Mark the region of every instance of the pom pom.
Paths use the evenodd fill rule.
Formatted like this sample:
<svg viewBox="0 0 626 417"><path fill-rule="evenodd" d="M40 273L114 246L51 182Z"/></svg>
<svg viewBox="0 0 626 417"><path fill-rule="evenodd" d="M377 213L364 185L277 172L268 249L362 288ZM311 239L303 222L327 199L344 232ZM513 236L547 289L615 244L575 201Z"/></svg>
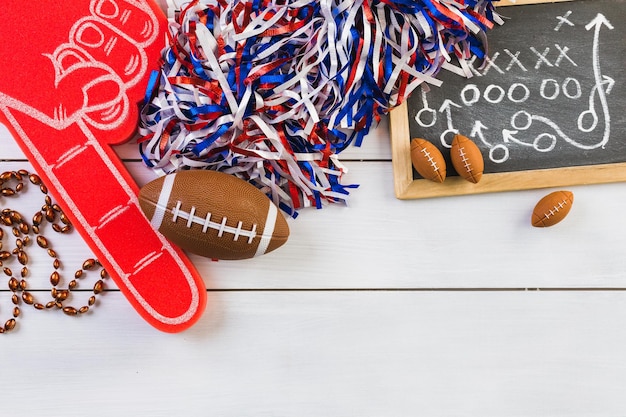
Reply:
<svg viewBox="0 0 626 417"><path fill-rule="evenodd" d="M360 145L364 137L389 110L400 104L422 83L441 85L435 76L444 68L469 77L471 73L465 62L475 55L482 59L485 48L485 32L495 22L501 23L490 0L310 0L195 0L177 12L170 10L169 43L164 51L162 69L153 74L142 111L140 130L140 152L146 164L164 174L180 170L201 168L226 172L250 182L262 190L282 209L292 214L302 207L314 206L320 208L324 203L345 202L353 185L341 185L341 177L347 170L339 161L338 154L350 145Z"/></svg>

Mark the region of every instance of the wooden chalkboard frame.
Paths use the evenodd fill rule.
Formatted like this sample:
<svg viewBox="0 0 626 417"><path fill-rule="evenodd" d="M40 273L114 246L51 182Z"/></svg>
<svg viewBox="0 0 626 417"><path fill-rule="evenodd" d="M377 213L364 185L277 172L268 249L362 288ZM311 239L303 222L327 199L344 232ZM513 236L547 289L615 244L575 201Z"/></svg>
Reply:
<svg viewBox="0 0 626 417"><path fill-rule="evenodd" d="M626 163L619 163L521 171L484 174L479 184L472 184L458 177L449 177L442 184L423 179L413 179L413 169L410 155L410 132L408 110L406 102L390 112L390 131L395 194L398 199L413 199L521 190L619 182L626 182ZM499 2L498 6L544 3L551 3L570 0L508 0Z"/></svg>

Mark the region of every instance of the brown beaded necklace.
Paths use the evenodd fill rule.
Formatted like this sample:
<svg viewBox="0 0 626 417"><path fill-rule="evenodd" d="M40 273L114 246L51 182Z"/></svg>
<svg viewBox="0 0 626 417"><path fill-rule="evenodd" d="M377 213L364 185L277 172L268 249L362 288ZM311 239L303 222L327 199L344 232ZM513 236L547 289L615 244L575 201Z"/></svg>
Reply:
<svg viewBox="0 0 626 417"><path fill-rule="evenodd" d="M58 233L68 233L73 230L70 221L59 206L52 202L47 189L39 176L24 170L18 171L7 171L0 174L0 196L6 199L15 197L25 190L29 183L39 188L44 195L45 204L33 215L31 226L19 212L5 207L0 213L0 267L9 280L8 287L12 294L11 298L13 306L12 315L0 328L0 334L14 330L21 313L20 304L31 305L36 310L60 310L71 317L87 313L96 304L96 296L104 290L104 281L108 276L106 271L96 259L85 260L65 289L59 288L61 263L56 251L50 247L49 240L39 233L45 222L50 223L53 230ZM28 291L29 261L28 248L35 247L34 242L53 259L52 265L53 269L49 279L51 286L51 299L44 303L37 301L32 293ZM86 277L91 270L99 270L99 277L86 304L78 308L65 304L73 291L78 288L78 282ZM5 229L9 228L15 239L15 247L10 250L6 250L4 239L8 234ZM14 258L20 266L20 271L16 274L9 266Z"/></svg>

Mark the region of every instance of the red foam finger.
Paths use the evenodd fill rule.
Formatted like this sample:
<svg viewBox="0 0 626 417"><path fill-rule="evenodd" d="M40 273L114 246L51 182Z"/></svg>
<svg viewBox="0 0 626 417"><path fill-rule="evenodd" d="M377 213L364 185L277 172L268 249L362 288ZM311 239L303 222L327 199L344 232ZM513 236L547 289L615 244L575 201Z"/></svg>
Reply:
<svg viewBox="0 0 626 417"><path fill-rule="evenodd" d="M153 42L159 33L158 29L159 23L153 17L149 10L143 2L134 0L98 0L93 5L92 13L95 16L109 22L111 26L118 29L136 42L140 46Z"/></svg>
<svg viewBox="0 0 626 417"><path fill-rule="evenodd" d="M103 63L117 69L116 73L121 77L125 84L132 85L138 81L146 73L147 57L143 48L132 38L118 29L107 21L93 17L81 20L74 29L71 41L76 47L86 51L93 60Z"/></svg>
<svg viewBox="0 0 626 417"><path fill-rule="evenodd" d="M118 26L109 26L93 13L113 12L112 3L100 0L48 3L44 12L34 10L30 2L8 0L3 3L3 16L10 17L0 29L0 52L10 61L0 76L0 121L5 123L72 222L130 302L144 319L158 329L168 332L182 331L196 322L205 308L206 294L203 280L187 257L153 229L141 211L137 200L138 188L109 144L128 140L135 132L137 121L137 104L143 97L151 67L156 69L161 47L160 43L119 42L103 51L100 46L100 35L129 39ZM135 13L136 20L127 19L125 29L134 36L149 27L161 35L166 27L165 17L153 2L133 0L132 5L143 13ZM141 65L129 72L128 57L141 56ZM11 46L6 40L17 34L20 38ZM31 21L43 22L45 13L46 31ZM27 25L23 16L30 13L31 20Z"/></svg>

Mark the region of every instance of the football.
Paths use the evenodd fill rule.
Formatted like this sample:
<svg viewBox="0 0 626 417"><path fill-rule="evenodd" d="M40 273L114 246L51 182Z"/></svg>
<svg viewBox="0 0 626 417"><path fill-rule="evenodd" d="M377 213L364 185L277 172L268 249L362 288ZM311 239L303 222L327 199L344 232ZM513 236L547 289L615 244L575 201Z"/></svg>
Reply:
<svg viewBox="0 0 626 417"><path fill-rule="evenodd" d="M452 164L457 173L464 179L475 184L479 182L482 176L484 169L484 162L482 154L477 145L470 139L457 133L454 138L452 143L450 156Z"/></svg>
<svg viewBox="0 0 626 417"><path fill-rule="evenodd" d="M573 193L569 191L555 191L545 196L538 202L533 211L531 222L534 227L547 227L552 226L560 222L567 216L571 209L574 199Z"/></svg>
<svg viewBox="0 0 626 417"><path fill-rule="evenodd" d="M138 199L142 209L154 228L160 232L170 241L186 251L213 259L230 260L247 259L273 251L286 243L289 235L289 228L286 220L275 204L257 188L245 181L228 174L207 170L189 170L166 175L150 182L141 188Z"/></svg>
<svg viewBox="0 0 626 417"><path fill-rule="evenodd" d="M411 158L413 166L418 173L424 178L441 184L446 178L446 166L444 157L437 147L427 140L419 138L416 138L411 141Z"/></svg>

